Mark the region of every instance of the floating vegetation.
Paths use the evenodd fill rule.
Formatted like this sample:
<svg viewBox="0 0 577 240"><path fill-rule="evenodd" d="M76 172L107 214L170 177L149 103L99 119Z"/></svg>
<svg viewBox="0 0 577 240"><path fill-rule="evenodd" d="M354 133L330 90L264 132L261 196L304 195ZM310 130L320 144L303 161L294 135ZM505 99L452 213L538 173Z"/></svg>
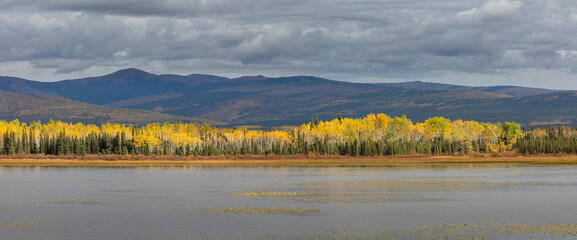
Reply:
<svg viewBox="0 0 577 240"><path fill-rule="evenodd" d="M362 206L360 204L348 203L338 203L337 206L344 207L358 206Z"/></svg>
<svg viewBox="0 0 577 240"><path fill-rule="evenodd" d="M488 182L460 181L408 181L398 182L392 181L390 182L356 182L344 183L351 185L375 185L398 186L461 186L466 185L464 186L475 185L494 185L513 184L517 185L530 183L531 182L515 181L492 181Z"/></svg>
<svg viewBox="0 0 577 240"><path fill-rule="evenodd" d="M253 208L243 207L238 208L225 208L205 209L201 209L202 212L212 213L219 214L217 213L232 214L299 214L316 213L321 212L321 209L315 208L269 208L257 207Z"/></svg>
<svg viewBox="0 0 577 240"><path fill-rule="evenodd" d="M195 211L208 213L219 214L260 214L264 215L269 214L298 214L317 213L321 212L321 209L315 208L271 208L257 207L251 208L247 207L229 208L198 208L190 206L166 206L162 207L155 207L160 209L186 211Z"/></svg>
<svg viewBox="0 0 577 240"><path fill-rule="evenodd" d="M5 192L0 192L0 195L3 195L15 193L38 193L42 191L50 190L51 189L43 188L45 189L29 190L9 190Z"/></svg>
<svg viewBox="0 0 577 240"><path fill-rule="evenodd" d="M241 189L248 192L222 193L218 195L246 196L253 197L272 197L271 199L275 201L300 202L330 202L345 203L368 202L396 202L419 201L435 201L448 200L447 198L437 195L431 196L427 196L422 192L466 191L470 191L486 189L491 189L537 187L542 183L530 181L339 181L330 183L331 188L327 188L328 183L318 182L301 182L293 183L284 187L250 188Z"/></svg>
<svg viewBox="0 0 577 240"><path fill-rule="evenodd" d="M416 228L404 233L413 239L496 239L508 239L512 238L519 239L522 237L525 239L554 239L572 237L577 236L577 224L563 225L538 225L532 226L501 223L476 223L472 224L447 224L426 226L421 228Z"/></svg>
<svg viewBox="0 0 577 240"><path fill-rule="evenodd" d="M241 193L230 193L218 194L221 195L225 195L244 196L310 196L321 195L324 193L318 192L245 192Z"/></svg>
<svg viewBox="0 0 577 240"><path fill-rule="evenodd" d="M500 224L479 224L475 223L473 224L446 224L425 226L421 228L415 228L408 231L403 234L407 237L413 239L480 239L478 240L487 239L491 239L495 233L498 233L497 226L500 226Z"/></svg>
<svg viewBox="0 0 577 240"><path fill-rule="evenodd" d="M35 193L40 191L34 190L9 190L8 193Z"/></svg>
<svg viewBox="0 0 577 240"><path fill-rule="evenodd" d="M18 231L22 231L37 230L42 229L44 228L40 225L46 220L41 219L41 220L24 221L20 220L10 221L0 221L0 231L9 231L13 230Z"/></svg>
<svg viewBox="0 0 577 240"><path fill-rule="evenodd" d="M333 200L332 198L320 196L311 196L307 197L276 197L272 199L275 201L279 201L298 202L327 202Z"/></svg>
<svg viewBox="0 0 577 240"><path fill-rule="evenodd" d="M383 228L379 229L348 229L350 228L329 229L319 232L299 233L277 234L264 234L253 239L382 239L423 240L436 239L440 240L451 239L471 239L478 240L501 239L551 239L551 240L563 238L568 239L574 239L577 235L577 224L563 225L540 225L532 226L501 223L473 223L471 224L444 224L410 228L402 230L398 229Z"/></svg>
<svg viewBox="0 0 577 240"><path fill-rule="evenodd" d="M418 179L451 179L468 178L475 178L478 176L423 176L417 177L414 176L410 177L403 177L401 178Z"/></svg>
<svg viewBox="0 0 577 240"><path fill-rule="evenodd" d="M332 182L329 184L336 186L404 186L402 187L409 186L459 186L482 185L517 185L530 184L535 182L527 181L341 181L339 182ZM294 185L307 186L323 186L328 184L324 182L301 182L299 183L294 183Z"/></svg>
<svg viewBox="0 0 577 240"><path fill-rule="evenodd" d="M142 192L149 193L163 191L172 191L168 189L164 189L146 188L110 188L108 189L90 189L90 191L95 191L114 192Z"/></svg>
<svg viewBox="0 0 577 240"><path fill-rule="evenodd" d="M565 238L568 237L577 237L577 224L569 224L565 225L537 225L533 226L519 225L515 225L509 226L501 230L503 233L512 234L517 233L534 235L535 234L550 234L559 235Z"/></svg>
<svg viewBox="0 0 577 240"><path fill-rule="evenodd" d="M19 199L21 200L17 200L17 202L28 203L39 203L60 204L93 204L100 203L100 201L98 200L84 199L43 199L35 200Z"/></svg>
<svg viewBox="0 0 577 240"><path fill-rule="evenodd" d="M331 182L330 185L333 189L337 187L344 188L350 188L343 192L350 192L352 188L362 188L360 187L371 188L382 187L388 189L387 192L421 192L444 191L466 191L490 189L513 188L534 187L538 187L539 182L529 181L334 181L336 182ZM326 187L329 183L319 182L304 182L302 183L295 183L295 185L308 188L312 188L318 191L325 192L327 191ZM566 186L572 186L571 183L567 183ZM564 185L558 184L559 187Z"/></svg>
<svg viewBox="0 0 577 240"><path fill-rule="evenodd" d="M577 183L537 183L530 185L533 187L543 187L547 188L552 187L572 187L577 186Z"/></svg>
<svg viewBox="0 0 577 240"><path fill-rule="evenodd" d="M154 209L171 210L180 210L178 211L187 210L192 210L196 211L200 208L189 206L152 206L154 207L150 207L150 209Z"/></svg>
<svg viewBox="0 0 577 240"><path fill-rule="evenodd" d="M357 203L375 202L373 203L392 202L397 202L420 201L436 201L447 200L439 196L430 196L408 195L376 195L360 194L362 195L354 194L347 195L331 196L323 196L317 197L313 196L309 197L278 197L271 199L275 201L286 202L317 202L321 203L327 202L332 203L336 203L340 204L344 206L351 206L360 205Z"/></svg>

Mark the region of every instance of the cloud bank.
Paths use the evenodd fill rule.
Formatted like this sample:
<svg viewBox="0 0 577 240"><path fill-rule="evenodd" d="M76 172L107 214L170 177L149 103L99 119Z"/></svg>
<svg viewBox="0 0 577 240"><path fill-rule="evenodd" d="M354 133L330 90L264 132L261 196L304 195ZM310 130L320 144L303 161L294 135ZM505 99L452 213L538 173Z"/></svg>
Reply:
<svg viewBox="0 0 577 240"><path fill-rule="evenodd" d="M260 74L277 75L309 75L326 76L349 81L398 79L403 80L439 78L468 74L478 76L511 75L511 83L522 83L522 79L514 78L521 72L562 72L571 77L577 70L577 2L570 0L536 0L530 1L508 0L468 1L446 0L425 1L407 0L316 1L294 0L169 0L165 1L145 0L0 0L0 76L12 69L29 72L21 76L37 75L37 79L105 73L117 69L132 67L159 73L202 73L226 75Z"/></svg>

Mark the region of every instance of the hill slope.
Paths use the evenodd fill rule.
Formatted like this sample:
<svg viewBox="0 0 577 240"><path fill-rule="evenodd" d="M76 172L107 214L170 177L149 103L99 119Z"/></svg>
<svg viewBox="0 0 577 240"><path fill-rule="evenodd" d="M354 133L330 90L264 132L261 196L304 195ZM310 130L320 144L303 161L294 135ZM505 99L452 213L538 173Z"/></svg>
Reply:
<svg viewBox="0 0 577 240"><path fill-rule="evenodd" d="M482 121L515 121L522 124L549 123L577 123L577 98L574 92L561 92L552 90L515 87L486 87L482 88L417 82L407 83L403 85L351 83L306 76L271 78L255 76L232 79L216 76L195 74L186 76L174 75L155 75L136 69L127 69L103 76L47 83L7 77L0 77L0 89L45 97L56 96L103 106L118 107L147 110L179 116L220 121L233 125L252 125L273 126L302 124L317 114L322 119L333 119L340 113L345 117L361 117L367 114L380 112L395 116L405 115L415 121L419 121L436 116ZM39 113L36 117L40 118L42 114L55 118L53 113Z"/></svg>
<svg viewBox="0 0 577 240"><path fill-rule="evenodd" d="M456 85L438 83L434 83L418 81L411 82L391 83L381 83L378 85L387 86L393 86L411 89L424 89L447 90L472 90L504 94L514 96L531 96L544 94L548 94L562 91L558 90L553 90L547 89L535 88L512 86L498 86L476 87Z"/></svg>
<svg viewBox="0 0 577 240"><path fill-rule="evenodd" d="M202 93L137 105L133 107L151 110L155 109L170 114L188 116L192 113L202 118L215 119L235 124L252 124L268 126L301 124L317 114L323 119L333 119L340 113L348 117L360 117L369 113L382 112L399 116L404 114L416 120L421 120L438 114L431 107L434 103L440 107L450 108L454 105L473 104L478 101L505 98L511 98L510 96L476 91L420 90L397 88L378 87L370 84L356 84L332 81L309 77L288 77L249 82L243 84L230 87L212 90Z"/></svg>
<svg viewBox="0 0 577 240"><path fill-rule="evenodd" d="M221 82L229 79L215 76L205 75L191 75L187 76L171 75L155 75L136 69L126 69L104 76L54 82L39 82L10 77L0 77L0 90L39 95L56 96L78 101L101 105L120 106L129 106L135 103L140 103L180 96L210 89L213 85L217 85Z"/></svg>
<svg viewBox="0 0 577 240"><path fill-rule="evenodd" d="M0 90L0 119L10 121L18 118L22 122L28 122L37 121L46 122L52 120L59 120L69 122L78 122L94 124L109 122L132 124L141 124L155 122L193 121L198 120L187 117L175 116L142 110L124 109L117 109L74 101L58 97L44 96L34 96L18 93L4 91Z"/></svg>

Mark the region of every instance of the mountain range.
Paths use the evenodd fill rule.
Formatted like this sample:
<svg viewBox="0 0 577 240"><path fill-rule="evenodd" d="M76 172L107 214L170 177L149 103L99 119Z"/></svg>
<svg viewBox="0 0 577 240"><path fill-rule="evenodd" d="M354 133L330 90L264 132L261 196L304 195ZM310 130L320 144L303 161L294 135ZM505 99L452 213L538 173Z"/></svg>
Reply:
<svg viewBox="0 0 577 240"><path fill-rule="evenodd" d="M555 90L535 88L524 87L514 86L499 86L477 87L455 85L438 83L434 83L418 81L411 81L413 82L389 83L380 83L380 85L387 86L394 86L411 89L434 89L457 90L472 90L504 94L512 96L526 96L546 94L552 93L559 92L559 90Z"/></svg>
<svg viewBox="0 0 577 240"><path fill-rule="evenodd" d="M17 118L23 121L46 121L50 119L77 122L97 123L106 122L119 122L136 124L163 121L190 121L207 122L217 125L239 126L244 125L268 127L303 124L318 115L321 120L334 119L339 113L344 117L360 117L370 113L384 113L394 116L405 115L414 121L420 121L436 116L458 119L497 122L514 121L524 125L577 124L577 92L510 86L474 87L422 82L388 83L352 83L307 76L299 76L272 78L261 76L249 76L232 79L218 76L195 74L185 76L169 74L157 75L136 69L125 69L104 76L49 82L41 82L12 77L0 77L0 117L9 120Z"/></svg>

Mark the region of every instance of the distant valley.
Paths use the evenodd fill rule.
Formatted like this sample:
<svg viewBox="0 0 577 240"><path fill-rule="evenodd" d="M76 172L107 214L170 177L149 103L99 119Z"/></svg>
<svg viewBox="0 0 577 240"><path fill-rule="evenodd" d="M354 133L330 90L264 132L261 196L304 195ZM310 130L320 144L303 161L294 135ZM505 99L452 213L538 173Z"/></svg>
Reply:
<svg viewBox="0 0 577 240"><path fill-rule="evenodd" d="M339 113L344 117L361 117L370 113L385 113L392 116L405 115L414 121L419 121L436 116L443 116L447 118L496 122L515 121L523 125L558 124L577 124L577 92L508 86L473 87L421 82L391 83L376 84L343 82L307 76L271 78L260 76L251 76L232 79L218 76L194 74L185 76L168 74L157 75L136 69L126 69L103 76L53 82L40 82L11 77L0 77L0 107L3 111L1 117L7 120L18 118L23 121L43 120L50 119L77 122L119 122L136 124L160 121L195 121L221 125L236 126L247 125L268 127L303 124L318 114L321 120L334 119Z"/></svg>

